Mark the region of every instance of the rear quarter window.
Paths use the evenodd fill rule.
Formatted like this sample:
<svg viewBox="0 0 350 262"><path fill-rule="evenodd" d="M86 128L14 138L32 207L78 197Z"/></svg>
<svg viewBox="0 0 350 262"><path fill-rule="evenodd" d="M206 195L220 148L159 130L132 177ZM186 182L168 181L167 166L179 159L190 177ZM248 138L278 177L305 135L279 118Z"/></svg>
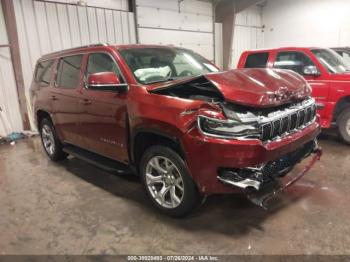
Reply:
<svg viewBox="0 0 350 262"><path fill-rule="evenodd" d="M42 87L49 86L51 78L52 71L53 61L44 61L46 62L42 62L38 63L36 68L34 80L37 83Z"/></svg>
<svg viewBox="0 0 350 262"><path fill-rule="evenodd" d="M257 53L249 54L247 57L244 68L265 68L267 64L268 58L268 54L267 52L263 52L261 53Z"/></svg>

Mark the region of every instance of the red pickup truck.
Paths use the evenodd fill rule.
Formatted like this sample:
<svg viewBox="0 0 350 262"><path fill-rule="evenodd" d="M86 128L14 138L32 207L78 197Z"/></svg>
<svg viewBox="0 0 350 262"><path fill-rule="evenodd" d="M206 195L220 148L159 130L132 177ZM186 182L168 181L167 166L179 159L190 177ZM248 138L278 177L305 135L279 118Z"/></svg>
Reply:
<svg viewBox="0 0 350 262"><path fill-rule="evenodd" d="M238 68L267 68L290 69L302 75L308 82L312 88L312 94L316 101L319 114L321 118L321 124L322 128L328 128L332 126L337 126L340 134L344 141L350 144L350 70L346 62L334 50L322 48L290 47L282 48L261 50L247 51L243 52L238 63Z"/></svg>

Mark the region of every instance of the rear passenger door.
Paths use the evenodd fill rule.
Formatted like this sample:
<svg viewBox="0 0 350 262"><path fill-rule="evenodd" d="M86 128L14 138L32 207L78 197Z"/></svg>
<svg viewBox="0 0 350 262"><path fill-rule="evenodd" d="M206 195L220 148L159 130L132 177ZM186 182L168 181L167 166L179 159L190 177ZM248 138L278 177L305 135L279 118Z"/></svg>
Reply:
<svg viewBox="0 0 350 262"><path fill-rule="evenodd" d="M81 141L81 136L78 128L79 116L79 109L78 104L82 82L82 75L81 68L83 55L73 55L71 56L63 57L58 60L57 71L55 82L51 97L53 108L53 116L56 130L61 140L76 145L80 145Z"/></svg>
<svg viewBox="0 0 350 262"><path fill-rule="evenodd" d="M79 99L81 131L84 136L84 147L89 150L102 155L125 163L128 161L127 146L127 134L126 123L128 122L126 111L127 92L119 93L115 90L107 90L102 87L89 88L86 84L83 89L80 101ZM102 72L113 72L118 76L121 82L126 84L124 79L114 58L111 54L104 52L88 53L85 77L86 82L89 75Z"/></svg>

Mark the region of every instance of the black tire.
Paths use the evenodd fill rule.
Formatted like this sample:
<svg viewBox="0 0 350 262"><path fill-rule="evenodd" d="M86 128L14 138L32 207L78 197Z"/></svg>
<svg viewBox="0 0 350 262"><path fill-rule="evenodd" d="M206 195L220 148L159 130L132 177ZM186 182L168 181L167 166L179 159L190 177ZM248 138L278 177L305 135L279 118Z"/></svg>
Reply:
<svg viewBox="0 0 350 262"><path fill-rule="evenodd" d="M168 147L164 146L157 145L151 147L146 150L141 159L140 166L140 171L143 183L145 187L148 196L157 208L168 215L175 217L182 217L190 213L194 209L201 203L201 196L199 193L196 185L190 176L186 165L183 159L175 151ZM146 169L151 160L156 157L165 158L171 161L171 164L175 165L176 169L176 175L180 175L182 179L181 184L183 187L182 194L182 198L177 207L165 207L158 203L156 199L152 194L151 190L147 184L146 175ZM172 187L176 188L174 185Z"/></svg>
<svg viewBox="0 0 350 262"><path fill-rule="evenodd" d="M52 123L49 119L45 118L40 122L40 131L41 139L44 150L51 160L56 161L62 160L66 158L68 155L67 153L63 152L63 146L59 139L58 138L54 127ZM45 144L44 139L45 141L45 134L46 134L49 129L52 135L52 142L51 144L53 145L52 150L48 149L48 148Z"/></svg>
<svg viewBox="0 0 350 262"><path fill-rule="evenodd" d="M340 134L342 138L346 143L350 144L350 108L346 108L348 109L343 110L339 116L337 120L338 129Z"/></svg>

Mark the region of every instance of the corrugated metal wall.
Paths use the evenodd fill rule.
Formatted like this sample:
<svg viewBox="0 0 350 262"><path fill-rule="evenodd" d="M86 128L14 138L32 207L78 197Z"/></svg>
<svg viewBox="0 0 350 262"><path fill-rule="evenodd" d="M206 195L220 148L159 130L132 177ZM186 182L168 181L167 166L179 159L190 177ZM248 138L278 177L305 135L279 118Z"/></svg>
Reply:
<svg viewBox="0 0 350 262"><path fill-rule="evenodd" d="M58 2L69 4L77 4L79 1L84 3L89 6L99 7L112 9L117 10L122 10L127 11L129 10L128 5L128 0L45 0L43 1Z"/></svg>
<svg viewBox="0 0 350 262"><path fill-rule="evenodd" d="M232 68L236 68L240 56L243 51L253 49L262 48L264 44L264 34L262 26L262 8L258 6L254 6L239 13L235 15L235 22L233 38L233 49L232 64Z"/></svg>
<svg viewBox="0 0 350 262"><path fill-rule="evenodd" d="M1 3L0 6L0 70L0 132L0 136L5 136L12 132L22 131L22 121L20 113L16 84L13 70L10 49L7 45L8 45L8 40L4 18Z"/></svg>
<svg viewBox="0 0 350 262"><path fill-rule="evenodd" d="M180 46L191 49L201 54L210 60L214 60L214 41L213 18L213 10L212 3L208 2L193 0L182 0L184 1L168 0L157 1L151 0L136 0L137 12L137 18L139 38L139 43L152 44L171 44L176 46Z"/></svg>
<svg viewBox="0 0 350 262"><path fill-rule="evenodd" d="M29 100L29 88L31 83L36 61L39 57L46 53L73 47L95 43L104 42L119 44L136 43L134 19L133 13L122 11L93 7L80 6L69 4L30 0L14 0L16 18L24 81L29 110L31 112L31 104ZM31 118L31 124L34 129L33 118Z"/></svg>

